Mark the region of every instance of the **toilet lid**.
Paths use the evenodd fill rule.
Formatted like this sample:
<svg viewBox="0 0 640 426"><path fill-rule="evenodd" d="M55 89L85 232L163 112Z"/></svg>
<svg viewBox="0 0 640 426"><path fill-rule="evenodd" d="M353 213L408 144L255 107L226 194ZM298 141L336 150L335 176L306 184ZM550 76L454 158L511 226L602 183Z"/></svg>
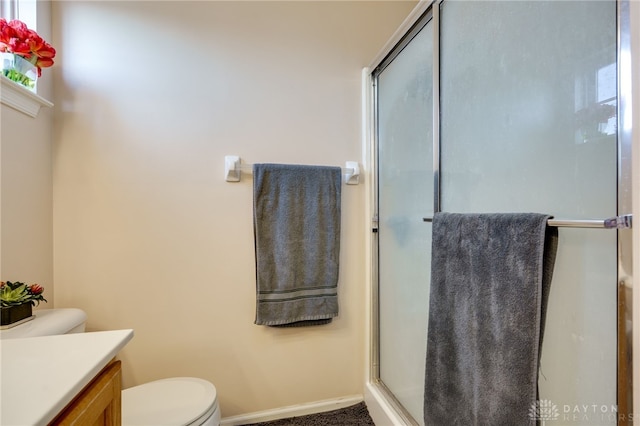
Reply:
<svg viewBox="0 0 640 426"><path fill-rule="evenodd" d="M179 377L155 381L126 389L122 391L122 425L188 425L201 417L217 403L217 393L213 384L203 379L184 377Z"/></svg>

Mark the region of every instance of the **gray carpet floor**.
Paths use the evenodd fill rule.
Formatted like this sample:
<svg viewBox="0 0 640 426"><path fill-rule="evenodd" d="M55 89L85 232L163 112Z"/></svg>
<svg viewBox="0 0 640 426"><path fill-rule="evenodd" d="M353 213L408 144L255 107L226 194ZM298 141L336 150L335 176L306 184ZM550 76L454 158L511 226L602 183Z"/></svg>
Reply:
<svg viewBox="0 0 640 426"><path fill-rule="evenodd" d="M268 422L257 423L244 426L376 426L371 418L364 402L361 403L341 409L315 414L276 420Z"/></svg>

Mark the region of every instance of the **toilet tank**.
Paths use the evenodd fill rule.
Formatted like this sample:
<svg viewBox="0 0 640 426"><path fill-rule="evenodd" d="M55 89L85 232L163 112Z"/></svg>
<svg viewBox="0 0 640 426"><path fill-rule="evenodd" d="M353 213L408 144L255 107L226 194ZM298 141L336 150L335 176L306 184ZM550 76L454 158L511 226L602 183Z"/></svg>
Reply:
<svg viewBox="0 0 640 426"><path fill-rule="evenodd" d="M34 319L8 329L0 330L0 339L11 339L65 334L74 333L80 333L85 331L86 313L80 309L70 308L62 309L43 309L34 311Z"/></svg>

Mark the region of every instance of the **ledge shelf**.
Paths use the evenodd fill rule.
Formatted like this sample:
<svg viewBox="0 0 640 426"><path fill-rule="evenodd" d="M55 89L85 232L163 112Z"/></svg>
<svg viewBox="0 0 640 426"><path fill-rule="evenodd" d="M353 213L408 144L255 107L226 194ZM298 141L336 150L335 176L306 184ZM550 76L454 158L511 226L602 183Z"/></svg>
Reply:
<svg viewBox="0 0 640 426"><path fill-rule="evenodd" d="M45 99L26 88L10 80L3 75L0 75L0 97L1 103L6 105L34 118L38 115L41 106L52 107L53 103Z"/></svg>

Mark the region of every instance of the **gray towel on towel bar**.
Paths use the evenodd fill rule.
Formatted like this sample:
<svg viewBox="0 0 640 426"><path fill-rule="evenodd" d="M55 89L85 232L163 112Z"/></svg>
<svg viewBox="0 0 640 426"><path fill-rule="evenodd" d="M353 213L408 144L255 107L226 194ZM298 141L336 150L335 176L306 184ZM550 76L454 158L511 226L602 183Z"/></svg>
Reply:
<svg viewBox="0 0 640 426"><path fill-rule="evenodd" d="M257 298L255 323L259 325L280 326L301 326L327 324L338 314L337 286L339 269L341 205L341 171L340 167L270 164L255 164L253 168L254 196L254 224Z"/></svg>
<svg viewBox="0 0 640 426"><path fill-rule="evenodd" d="M436 213L433 220L432 263L424 403L424 421L427 426L460 425L466 426L535 425L537 418L529 410L536 405L538 372L546 305L557 247L557 228L546 226L548 215L532 213L474 214Z"/></svg>

